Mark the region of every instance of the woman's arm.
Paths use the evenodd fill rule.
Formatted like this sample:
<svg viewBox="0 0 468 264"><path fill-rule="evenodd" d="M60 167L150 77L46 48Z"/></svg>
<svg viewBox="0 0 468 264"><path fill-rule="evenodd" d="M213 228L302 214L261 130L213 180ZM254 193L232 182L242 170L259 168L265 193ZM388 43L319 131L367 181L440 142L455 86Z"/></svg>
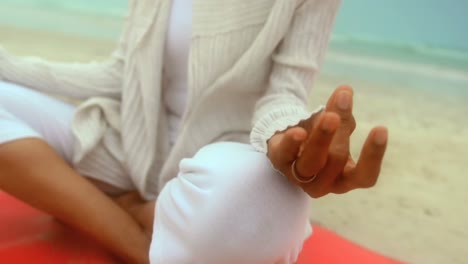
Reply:
<svg viewBox="0 0 468 264"><path fill-rule="evenodd" d="M305 0L297 10L289 31L281 43L273 57L274 64L270 80L270 85L266 93L257 103L253 121L253 129L251 133L251 144L259 151L267 153L267 142L276 132L285 130L289 126L294 126L301 120L309 118L312 114L308 109L307 104L313 81L323 60L328 44L335 17L341 1L337 0Z"/></svg>
<svg viewBox="0 0 468 264"><path fill-rule="evenodd" d="M124 64L125 42L127 31L127 22L117 48L109 59L103 62L79 63L64 63L52 62L37 58L18 57L11 54L0 48L0 80L16 83L46 93L78 99L85 99L95 96L101 96L115 98L119 98L122 84L122 79Z"/></svg>
<svg viewBox="0 0 468 264"><path fill-rule="evenodd" d="M6 53L0 50L0 79L22 85L46 93L78 99L85 99L94 96L118 97L120 89L121 81L122 63L120 59L114 57L102 63L61 63L46 61L39 58L33 58L17 57Z"/></svg>
<svg viewBox="0 0 468 264"><path fill-rule="evenodd" d="M360 158L356 161L351 157L349 148L350 137L356 127L352 112L353 102L352 103L353 91L349 86L338 87L328 101L326 110L318 114L311 114L307 109L307 100L313 80L322 61L327 47L333 23L340 1L336 0L305 0L297 11L289 32L278 49L268 91L258 103L254 120L254 126L250 140L257 150L266 152L273 166L287 177L291 182L300 187L314 199L332 193L341 194L355 189L372 187L377 182L388 139L387 127L376 127L372 129L362 149Z"/></svg>

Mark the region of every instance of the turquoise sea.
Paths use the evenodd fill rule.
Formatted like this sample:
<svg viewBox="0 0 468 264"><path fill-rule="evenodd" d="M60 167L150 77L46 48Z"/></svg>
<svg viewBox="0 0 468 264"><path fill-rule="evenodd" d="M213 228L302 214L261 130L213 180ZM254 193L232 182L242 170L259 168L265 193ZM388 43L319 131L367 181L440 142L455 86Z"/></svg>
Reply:
<svg viewBox="0 0 468 264"><path fill-rule="evenodd" d="M346 55L328 58L323 71L343 75L364 76L384 79L389 77L382 73L368 74L373 70L372 59L391 60L390 64L379 64L383 67L399 65L404 69L406 65L415 64L422 65L425 70L429 84L435 83L433 73L442 68L451 76L455 76L454 83L457 87L464 86L468 83L468 58L468 15L468 0L448 0L444 1L428 0L395 0L386 2L369 0L344 1L338 17L330 48L332 54ZM127 8L127 0L78 0L74 1L56 0L0 0L0 24L79 35L96 38L117 39L120 32L122 20ZM347 63L353 64L360 60L367 63L369 70L351 68Z"/></svg>
<svg viewBox="0 0 468 264"><path fill-rule="evenodd" d="M20 7L30 9L35 9L53 12L82 13L89 13L98 15L113 16L119 16L125 13L127 5L127 0L79 0L75 1L53 0L0 0L0 4L3 6Z"/></svg>
<svg viewBox="0 0 468 264"><path fill-rule="evenodd" d="M95 1L91 0L67 1L61 0L0 0L0 24L15 26L38 30L43 30L78 35L95 38L116 39L120 33L122 18L125 15L127 7L127 0L99 0Z"/></svg>

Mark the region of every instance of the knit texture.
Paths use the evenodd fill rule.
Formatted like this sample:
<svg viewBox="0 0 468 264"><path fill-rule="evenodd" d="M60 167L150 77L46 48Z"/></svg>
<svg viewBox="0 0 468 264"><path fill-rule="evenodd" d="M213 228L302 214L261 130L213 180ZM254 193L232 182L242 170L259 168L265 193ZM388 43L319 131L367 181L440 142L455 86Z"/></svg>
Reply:
<svg viewBox="0 0 468 264"><path fill-rule="evenodd" d="M283 130L310 116L307 104L314 80L325 55L340 0L212 0L194 1L193 24L189 62L189 94L187 110L184 115L176 144L170 149L168 144L167 119L161 98L164 45L171 4L171 0L130 0L129 11L121 39L116 50L108 61L83 64L54 63L36 58L20 58L0 49L0 79L24 85L43 92L86 100L76 112L73 124L73 130L76 138L74 158L75 167L81 172L88 174L92 173L95 178L106 178L118 168L121 174L130 178L136 188L148 199L154 199L167 182L177 175L179 162L184 158L193 156L201 147L210 143L223 140L245 141L246 136L250 135L250 142L257 151L267 153L267 141L275 132Z"/></svg>

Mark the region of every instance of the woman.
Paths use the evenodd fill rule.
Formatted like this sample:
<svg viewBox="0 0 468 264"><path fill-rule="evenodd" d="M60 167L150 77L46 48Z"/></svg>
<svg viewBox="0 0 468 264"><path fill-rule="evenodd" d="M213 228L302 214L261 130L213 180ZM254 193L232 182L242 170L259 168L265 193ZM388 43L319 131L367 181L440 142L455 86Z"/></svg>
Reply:
<svg viewBox="0 0 468 264"><path fill-rule="evenodd" d="M387 140L387 131L383 126L372 129L357 165L349 155L349 138L355 127L352 111L352 89L345 86L337 88L323 111L309 112L306 105L312 82L323 59L339 0L186 0L131 0L122 38L111 59L103 63L79 64L62 64L16 57L4 51L0 52L0 121L0 188L88 234L129 263L294 263L304 241L310 234L308 196L317 198L330 193L343 193L356 188L372 186L377 179ZM73 97L83 101L77 108L48 97L44 93Z"/></svg>

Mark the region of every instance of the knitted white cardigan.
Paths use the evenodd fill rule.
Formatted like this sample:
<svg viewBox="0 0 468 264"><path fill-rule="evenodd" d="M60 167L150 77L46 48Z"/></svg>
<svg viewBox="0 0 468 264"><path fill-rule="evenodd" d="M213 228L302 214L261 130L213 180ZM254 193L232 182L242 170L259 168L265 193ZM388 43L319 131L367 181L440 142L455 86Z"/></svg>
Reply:
<svg viewBox="0 0 468 264"><path fill-rule="evenodd" d="M180 159L194 155L203 145L223 140L247 141L250 133L250 142L258 151L267 152L266 142L275 132L297 123L311 114L307 107L307 99L316 75L325 53L340 0L195 0L193 4L193 24L189 62L189 96L187 110L183 118L177 142L171 150L168 145L166 115L161 98L164 43L171 4L171 0L130 0L123 34L117 49L109 60L101 63L75 64L54 63L35 58L19 58L8 54L4 51L0 51L0 79L18 83L48 93L72 97L85 100L76 113L73 123L73 128L76 139L74 162L79 171L92 172L104 177L115 172L107 157L109 153L122 164L137 189L148 199L154 199L166 182L176 176Z"/></svg>

